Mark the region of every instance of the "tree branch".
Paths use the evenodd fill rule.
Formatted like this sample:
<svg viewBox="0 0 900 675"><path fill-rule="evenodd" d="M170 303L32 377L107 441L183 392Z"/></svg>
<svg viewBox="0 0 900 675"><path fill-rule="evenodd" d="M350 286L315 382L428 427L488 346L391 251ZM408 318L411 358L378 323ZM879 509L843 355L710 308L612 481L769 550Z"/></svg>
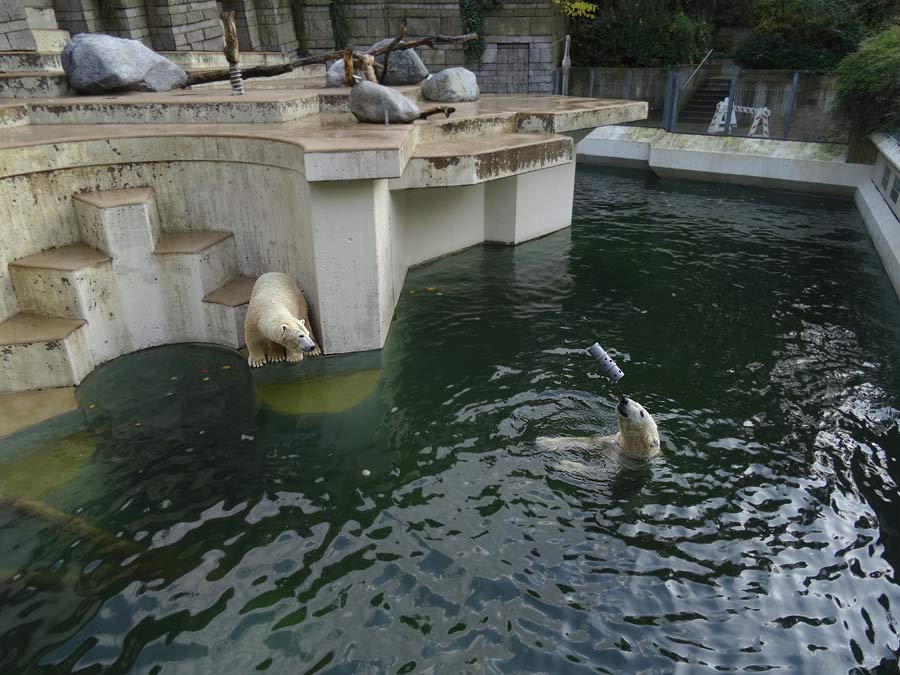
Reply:
<svg viewBox="0 0 900 675"><path fill-rule="evenodd" d="M317 56L299 58L285 64L255 66L242 71L243 80L260 77L269 77L290 72L298 68L309 65L323 64L332 61L343 59L344 49ZM455 43L464 43L478 38L476 32L455 36L436 35L393 45L387 45L381 48L364 53L352 52L354 64L363 67L363 56L367 54L373 56L424 46L432 47L436 44ZM200 84L230 80L230 69L215 69L195 73L190 75L183 87L187 87ZM375 64L376 70L386 71L379 64Z"/></svg>

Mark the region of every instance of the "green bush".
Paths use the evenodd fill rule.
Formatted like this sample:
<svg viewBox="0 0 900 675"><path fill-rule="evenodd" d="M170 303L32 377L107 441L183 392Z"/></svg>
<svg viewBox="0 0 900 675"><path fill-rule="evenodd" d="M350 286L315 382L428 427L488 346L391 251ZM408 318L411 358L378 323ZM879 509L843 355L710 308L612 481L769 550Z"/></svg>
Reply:
<svg viewBox="0 0 900 675"><path fill-rule="evenodd" d="M618 0L600 12L593 21L576 22L573 26L573 64L580 66L669 66L686 63L696 63L706 54L710 40L709 27L703 19L686 15L681 11L671 11L667 5L656 0Z"/></svg>
<svg viewBox="0 0 900 675"><path fill-rule="evenodd" d="M832 69L842 57L853 51L866 32L872 4L882 0L756 0L754 32L736 47L735 58L740 65L751 68L780 68L822 70Z"/></svg>
<svg viewBox="0 0 900 675"><path fill-rule="evenodd" d="M734 60L743 67L762 69L828 70L833 69L841 57L830 50L787 40L781 35L769 33L753 33L736 45L734 53Z"/></svg>
<svg viewBox="0 0 900 675"><path fill-rule="evenodd" d="M900 26L894 26L862 42L857 51L844 58L836 69L839 103L847 115L866 130L879 129L897 130L900 126Z"/></svg>

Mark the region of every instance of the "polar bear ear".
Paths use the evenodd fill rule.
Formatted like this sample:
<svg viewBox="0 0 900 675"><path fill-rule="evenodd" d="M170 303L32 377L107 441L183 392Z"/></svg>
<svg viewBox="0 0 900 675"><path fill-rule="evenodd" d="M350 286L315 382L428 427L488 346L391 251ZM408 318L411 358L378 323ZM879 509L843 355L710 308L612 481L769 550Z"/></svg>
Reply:
<svg viewBox="0 0 900 675"><path fill-rule="evenodd" d="M300 319L299 322L302 327L306 327L306 324L304 319Z"/></svg>
<svg viewBox="0 0 900 675"><path fill-rule="evenodd" d="M281 329L281 333L282 337L285 335L289 327L287 324L282 324Z"/></svg>

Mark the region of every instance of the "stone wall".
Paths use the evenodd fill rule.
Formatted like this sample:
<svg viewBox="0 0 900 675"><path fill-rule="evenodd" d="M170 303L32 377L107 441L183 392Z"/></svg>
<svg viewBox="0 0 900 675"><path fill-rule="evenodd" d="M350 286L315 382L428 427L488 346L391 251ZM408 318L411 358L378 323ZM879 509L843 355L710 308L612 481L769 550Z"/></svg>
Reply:
<svg viewBox="0 0 900 675"><path fill-rule="evenodd" d="M21 0L0 0L0 51L34 50L36 47L33 35L29 29L24 8Z"/></svg>
<svg viewBox="0 0 900 675"><path fill-rule="evenodd" d="M451 45L436 49L420 48L419 54L430 70L435 71L448 67L466 65L476 73L481 89L486 92L513 93L551 93L553 65L561 62L566 19L549 0L520 0L516 2L505 2L502 8L485 11L481 33L487 44L480 63L466 64L462 45ZM395 36L402 23L406 23L409 37L414 38L437 34L459 34L463 32L458 3L441 0L420 0L413 2L399 2L364 0L350 3L347 8L350 32L350 46L360 49L367 48L380 39ZM305 18L304 47L312 53L321 53L335 48L327 0L305 0Z"/></svg>
<svg viewBox="0 0 900 675"><path fill-rule="evenodd" d="M261 51L319 53L335 50L331 0L107 0L112 11L101 12L100 0L52 0L60 28L74 32L104 32L141 41L159 51L220 51L222 47L222 28L218 17L221 10L235 10L240 46L243 51ZM487 44L480 62L467 64L462 45L451 45L418 51L431 71L464 64L476 73L482 91L506 93L551 93L553 67L561 61L566 22L556 5L549 0L508 0L502 7L485 11L481 34ZM437 34L462 34L458 1L418 0L408 2L385 0L345 0L350 46L363 50L378 40L396 35L401 24L406 23L410 39ZM23 0L0 0L0 50L35 48L22 5Z"/></svg>
<svg viewBox="0 0 900 675"><path fill-rule="evenodd" d="M190 50L195 51L220 51L223 47L223 32L219 16L219 11L215 0L157 0L147 4L148 12L147 16L153 48L160 51Z"/></svg>

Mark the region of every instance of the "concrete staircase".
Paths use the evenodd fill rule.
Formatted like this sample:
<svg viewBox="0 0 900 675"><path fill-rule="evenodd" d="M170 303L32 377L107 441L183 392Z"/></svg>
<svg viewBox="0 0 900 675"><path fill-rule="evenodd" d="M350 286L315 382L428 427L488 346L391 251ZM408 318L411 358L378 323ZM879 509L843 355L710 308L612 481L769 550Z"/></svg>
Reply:
<svg viewBox="0 0 900 675"><path fill-rule="evenodd" d="M709 125L715 112L717 104L728 96L730 88L730 77L709 77L700 84L691 97L682 108L677 121L680 125L682 123L696 125Z"/></svg>
<svg viewBox="0 0 900 675"><path fill-rule="evenodd" d="M68 90L68 84L60 62L60 53L69 39L69 32L58 28L55 12L51 0L23 0L27 23L36 43L37 51L29 52L24 51L0 53L0 98L42 98L63 96Z"/></svg>
<svg viewBox="0 0 900 675"><path fill-rule="evenodd" d="M73 195L73 203L82 242L36 254L11 262L9 268L21 313L0 324L0 393L76 385L95 367L119 355L160 344L203 340L238 348L243 344L243 323L254 278L239 276L233 234L218 231L170 232L161 229L155 197L152 188L135 188Z"/></svg>

